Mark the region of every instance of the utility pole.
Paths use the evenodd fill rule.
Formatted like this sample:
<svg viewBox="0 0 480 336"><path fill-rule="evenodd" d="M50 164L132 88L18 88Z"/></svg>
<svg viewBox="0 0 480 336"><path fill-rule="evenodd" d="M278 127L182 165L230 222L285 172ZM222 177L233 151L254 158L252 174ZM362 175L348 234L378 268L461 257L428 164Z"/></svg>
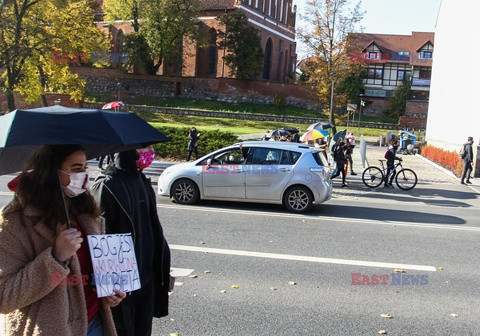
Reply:
<svg viewBox="0 0 480 336"><path fill-rule="evenodd" d="M335 77L337 73L336 72L332 72L329 74L332 78L331 92L330 103L330 108L329 123L333 124L333 107L334 97L334 93Z"/></svg>
<svg viewBox="0 0 480 336"><path fill-rule="evenodd" d="M365 101L363 99L363 94L358 95L360 96L360 103L359 112L358 127L358 131L357 132L359 136L360 134L360 126L362 110L362 106L365 106Z"/></svg>

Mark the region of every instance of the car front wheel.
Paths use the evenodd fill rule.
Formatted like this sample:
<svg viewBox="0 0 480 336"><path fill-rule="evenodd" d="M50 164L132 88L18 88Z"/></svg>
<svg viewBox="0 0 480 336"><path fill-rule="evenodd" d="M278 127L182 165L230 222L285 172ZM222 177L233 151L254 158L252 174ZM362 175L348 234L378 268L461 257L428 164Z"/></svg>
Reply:
<svg viewBox="0 0 480 336"><path fill-rule="evenodd" d="M289 189L288 189L284 196L283 202L285 207L290 211L297 213L301 213L306 212L310 210L313 204L313 196L310 190L303 186L295 186Z"/></svg>
<svg viewBox="0 0 480 336"><path fill-rule="evenodd" d="M199 198L199 190L197 186L193 181L186 179L180 179L173 184L172 191L172 195L176 203L189 205L197 202Z"/></svg>

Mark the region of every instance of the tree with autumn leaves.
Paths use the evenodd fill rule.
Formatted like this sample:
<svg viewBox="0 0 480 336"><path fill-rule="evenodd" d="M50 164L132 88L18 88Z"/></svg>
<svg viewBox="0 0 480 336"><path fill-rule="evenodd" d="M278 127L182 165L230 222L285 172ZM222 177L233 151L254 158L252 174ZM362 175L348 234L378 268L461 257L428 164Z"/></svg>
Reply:
<svg viewBox="0 0 480 336"><path fill-rule="evenodd" d="M337 102L346 103L346 101L359 93L359 83L358 79L362 71L358 66L352 63L348 53L348 34L357 31L364 14L361 10L361 1L354 5L348 0L309 0L307 4L306 14L304 18L308 23L307 28L300 28L298 34L308 49L311 56L302 70L308 87L312 88L319 104L327 104L330 99L331 86L334 79L341 89L337 91L335 97ZM360 90L362 84L360 79Z"/></svg>
<svg viewBox="0 0 480 336"><path fill-rule="evenodd" d="M103 34L95 25L93 21L93 2L88 0L12 0L2 2L0 6L0 89L6 93L9 111L15 109L14 91L18 91L28 102L34 102L41 99L46 106L45 92L52 92L69 94L75 100L83 100L83 90L85 83L78 75L71 72L69 62L55 62L52 52L61 52L66 54L77 53L90 53L94 51L105 52L109 51L109 37Z"/></svg>

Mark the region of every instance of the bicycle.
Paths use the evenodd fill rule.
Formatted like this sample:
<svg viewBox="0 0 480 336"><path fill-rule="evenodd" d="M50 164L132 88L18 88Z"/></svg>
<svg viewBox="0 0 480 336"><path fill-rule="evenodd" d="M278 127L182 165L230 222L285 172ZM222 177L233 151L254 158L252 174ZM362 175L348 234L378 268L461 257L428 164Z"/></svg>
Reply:
<svg viewBox="0 0 480 336"><path fill-rule="evenodd" d="M388 178L396 171L397 167L401 168L398 172L395 177L395 182L398 187L403 190L411 190L416 186L417 182L417 176L415 172L411 169L407 168L403 168L400 160L399 162L395 164L393 169L387 177ZM367 186L371 188L375 188L381 185L385 181L385 177L387 169L384 165L385 160L379 160L382 166L382 170L378 167L374 166L367 167L364 171L362 175L363 183Z"/></svg>

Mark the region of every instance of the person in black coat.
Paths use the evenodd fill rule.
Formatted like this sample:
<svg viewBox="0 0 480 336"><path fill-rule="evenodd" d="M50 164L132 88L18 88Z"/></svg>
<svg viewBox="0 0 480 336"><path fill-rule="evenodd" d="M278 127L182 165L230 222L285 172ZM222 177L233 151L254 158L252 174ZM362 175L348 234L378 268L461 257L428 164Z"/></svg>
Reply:
<svg viewBox="0 0 480 336"><path fill-rule="evenodd" d="M393 140L390 146L385 155L387 168L387 172L385 176L385 182L384 186L387 187L393 188L392 182L396 174L394 169L395 165L395 160L403 161L402 160L402 159L396 156L396 153L398 149L399 144L398 140ZM392 171L390 178L389 180L389 176Z"/></svg>
<svg viewBox="0 0 480 336"><path fill-rule="evenodd" d="M100 207L101 211L106 223L106 233L132 233L140 278L141 288L130 293L121 304L112 309L116 329L119 336L145 335L151 335L153 317L160 317L168 315L168 294L170 283L170 250L164 235L157 212L155 194L150 181L141 171L153 161L154 153L151 147L141 150L132 150L119 153L115 160L115 166L108 166L101 176L97 178L91 189L92 193Z"/></svg>
<svg viewBox="0 0 480 336"><path fill-rule="evenodd" d="M347 185L345 179L346 178L345 173L345 165L347 162L347 158L345 155L345 144L342 140L338 145L334 152L334 160L336 163L336 169L333 174L332 173L331 179L333 179L341 174L342 174L342 187L346 187Z"/></svg>
<svg viewBox="0 0 480 336"><path fill-rule="evenodd" d="M198 159L198 152L197 143L201 133L197 133L196 127L192 127L189 132L188 136L189 140L187 148L188 152L187 159L186 161L190 161L191 156L193 151L195 155L195 159Z"/></svg>
<svg viewBox="0 0 480 336"><path fill-rule="evenodd" d="M461 177L461 184L471 184L470 180L470 176L472 171L473 155L473 151L472 147L473 141L473 137L469 136L467 140L467 143L464 144L464 150L462 158L464 165Z"/></svg>

